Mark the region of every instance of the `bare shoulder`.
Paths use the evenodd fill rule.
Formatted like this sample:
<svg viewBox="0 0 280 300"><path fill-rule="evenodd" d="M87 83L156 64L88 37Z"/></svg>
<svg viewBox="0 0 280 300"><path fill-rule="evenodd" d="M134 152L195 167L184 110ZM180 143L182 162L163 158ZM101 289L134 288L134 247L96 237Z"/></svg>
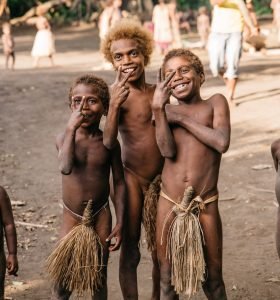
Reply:
<svg viewBox="0 0 280 300"><path fill-rule="evenodd" d="M229 108L229 106L227 100L224 95L220 94L215 94L208 99L206 101L211 104L212 108L213 108L214 114L216 113L220 115L222 114L225 116L223 117L229 118L230 113Z"/></svg>
<svg viewBox="0 0 280 300"><path fill-rule="evenodd" d="M228 109L228 103L224 95L218 93L213 95L207 100L213 107L227 107Z"/></svg>
<svg viewBox="0 0 280 300"><path fill-rule="evenodd" d="M271 146L271 150L272 156L278 158L279 160L280 156L280 139L279 139L275 141L274 141Z"/></svg>

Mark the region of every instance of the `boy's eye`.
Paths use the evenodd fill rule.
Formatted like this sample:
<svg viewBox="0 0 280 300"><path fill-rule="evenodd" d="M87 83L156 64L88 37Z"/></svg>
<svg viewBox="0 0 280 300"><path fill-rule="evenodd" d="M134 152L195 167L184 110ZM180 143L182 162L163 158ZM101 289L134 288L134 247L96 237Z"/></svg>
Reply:
<svg viewBox="0 0 280 300"><path fill-rule="evenodd" d="M120 54L116 54L115 56L114 54L114 60L120 60L121 59L121 55Z"/></svg>
<svg viewBox="0 0 280 300"><path fill-rule="evenodd" d="M190 71L190 68L186 67L182 67L184 68L180 68L182 69L180 70L182 74L187 73Z"/></svg>
<svg viewBox="0 0 280 300"><path fill-rule="evenodd" d="M131 52L131 56L134 57L136 57L138 55L138 51L134 50Z"/></svg>
<svg viewBox="0 0 280 300"><path fill-rule="evenodd" d="M73 99L74 104L80 104L81 103L81 99Z"/></svg>
<svg viewBox="0 0 280 300"><path fill-rule="evenodd" d="M89 99L88 102L88 104L95 104L97 101L94 99Z"/></svg>
<svg viewBox="0 0 280 300"><path fill-rule="evenodd" d="M165 73L164 77L166 78L173 72L169 71Z"/></svg>

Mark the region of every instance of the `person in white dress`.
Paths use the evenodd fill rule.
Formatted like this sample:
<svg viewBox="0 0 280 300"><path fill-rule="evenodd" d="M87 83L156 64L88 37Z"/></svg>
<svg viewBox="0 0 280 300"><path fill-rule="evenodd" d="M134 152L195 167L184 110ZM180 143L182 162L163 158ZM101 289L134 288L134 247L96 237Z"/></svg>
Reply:
<svg viewBox="0 0 280 300"><path fill-rule="evenodd" d="M165 55L169 49L169 48L173 41L172 28L172 17L170 14L169 6L166 4L164 0L159 0L159 4L155 5L153 12L153 16L152 20L154 25L154 40L157 47L162 55Z"/></svg>
<svg viewBox="0 0 280 300"><path fill-rule="evenodd" d="M38 6L37 11L37 17L34 17L27 20L27 23L31 25L35 25L37 29L37 32L34 41L31 53L32 57L34 57L34 67L38 67L40 58L44 57L48 57L50 60L52 66L54 66L53 57L53 55L55 52L54 38L52 33L50 24L47 19L44 15L44 11L39 8Z"/></svg>

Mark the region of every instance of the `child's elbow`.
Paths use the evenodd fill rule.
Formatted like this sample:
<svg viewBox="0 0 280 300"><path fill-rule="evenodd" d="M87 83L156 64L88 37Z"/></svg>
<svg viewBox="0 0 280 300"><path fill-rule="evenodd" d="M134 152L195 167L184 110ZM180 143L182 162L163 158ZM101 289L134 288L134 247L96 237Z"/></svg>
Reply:
<svg viewBox="0 0 280 300"><path fill-rule="evenodd" d="M116 146L116 142L113 142L109 139L105 139L104 137L103 142L104 146L109 150L111 150Z"/></svg>
<svg viewBox="0 0 280 300"><path fill-rule="evenodd" d="M176 150L172 149L172 150L165 151L161 151L161 155L165 158L172 159L176 156Z"/></svg>
<svg viewBox="0 0 280 300"><path fill-rule="evenodd" d="M219 148L218 151L222 154L227 152L229 148L229 142L225 141L222 141L220 145L219 144Z"/></svg>
<svg viewBox="0 0 280 300"><path fill-rule="evenodd" d="M61 174L66 175L70 175L72 171L72 168L71 167L61 166L60 165L59 169L61 173Z"/></svg>

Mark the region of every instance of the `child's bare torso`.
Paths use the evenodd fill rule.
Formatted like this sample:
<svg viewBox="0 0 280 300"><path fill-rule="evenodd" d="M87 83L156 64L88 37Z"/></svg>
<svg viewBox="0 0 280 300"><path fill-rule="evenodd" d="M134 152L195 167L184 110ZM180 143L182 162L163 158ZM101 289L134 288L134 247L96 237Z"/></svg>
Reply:
<svg viewBox="0 0 280 300"><path fill-rule="evenodd" d="M155 129L151 122L152 116L151 103L155 87L151 85L148 85L145 92L132 89L128 98L121 108L120 121L119 128L122 140L122 159L125 166L129 168L142 177L151 180L162 171L163 159L157 145L155 135Z"/></svg>
<svg viewBox="0 0 280 300"><path fill-rule="evenodd" d="M195 189L196 194L201 195L205 199L217 194L217 186L221 156L217 151L204 144L195 137L190 132L183 128L176 125L172 129L177 149L177 156L173 159L166 159L162 174L162 179L163 189L168 195L174 199L180 199L182 196L186 187L191 186ZM207 101L202 101L201 103L193 105L180 104L180 111L195 121L207 127L213 127L213 109L211 104Z"/></svg>
<svg viewBox="0 0 280 300"><path fill-rule="evenodd" d="M82 215L86 205L89 200L92 199L97 209L108 201L109 191L109 181L111 161L110 152L104 147L102 133L100 135L91 137L82 137L77 134L75 144L75 154L74 165L71 174L62 176L62 186L63 200L66 206L76 213Z"/></svg>

